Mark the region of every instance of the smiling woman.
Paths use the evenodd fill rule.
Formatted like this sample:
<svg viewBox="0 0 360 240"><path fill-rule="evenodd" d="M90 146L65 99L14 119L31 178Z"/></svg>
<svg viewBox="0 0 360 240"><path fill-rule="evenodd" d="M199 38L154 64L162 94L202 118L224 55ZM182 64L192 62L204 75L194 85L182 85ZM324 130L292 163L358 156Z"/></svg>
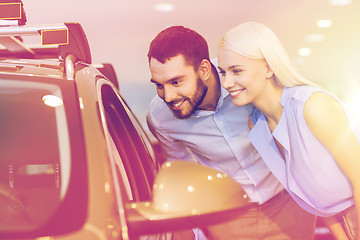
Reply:
<svg viewBox="0 0 360 240"><path fill-rule="evenodd" d="M360 169L359 159L360 153L360 145L352 130L343 105L337 97L300 76L292 67L282 46L274 33L263 24L255 22L247 22L229 30L219 43L219 67L222 73L221 83L224 88L230 92L234 104L240 106L251 103L255 107L249 119L249 138L269 168L286 189L299 206L310 213L322 217L337 239L356 239L359 226L356 215L360 216L360 178L358 173Z"/></svg>

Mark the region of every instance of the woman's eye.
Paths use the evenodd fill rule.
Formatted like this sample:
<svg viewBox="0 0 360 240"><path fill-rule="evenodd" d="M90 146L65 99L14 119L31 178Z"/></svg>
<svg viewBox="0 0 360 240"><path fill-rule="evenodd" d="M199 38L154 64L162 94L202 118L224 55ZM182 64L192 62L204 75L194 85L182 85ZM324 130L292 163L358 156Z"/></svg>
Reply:
<svg viewBox="0 0 360 240"><path fill-rule="evenodd" d="M238 74L243 71L239 69L233 69L233 73L236 74Z"/></svg>
<svg viewBox="0 0 360 240"><path fill-rule="evenodd" d="M225 71L221 70L219 71L220 75L225 76L226 75Z"/></svg>

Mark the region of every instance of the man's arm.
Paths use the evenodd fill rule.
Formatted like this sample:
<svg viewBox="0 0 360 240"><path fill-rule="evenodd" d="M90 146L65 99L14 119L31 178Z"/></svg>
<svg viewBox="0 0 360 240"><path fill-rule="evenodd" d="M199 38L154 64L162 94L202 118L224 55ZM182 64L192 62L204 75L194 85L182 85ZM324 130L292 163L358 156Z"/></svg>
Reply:
<svg viewBox="0 0 360 240"><path fill-rule="evenodd" d="M183 160L194 161L195 159L190 151L183 142L177 140L172 138L165 133L165 132L161 130L161 128L154 123L152 115L148 113L146 118L148 127L150 131L157 140L160 147L162 157L164 161L179 160Z"/></svg>

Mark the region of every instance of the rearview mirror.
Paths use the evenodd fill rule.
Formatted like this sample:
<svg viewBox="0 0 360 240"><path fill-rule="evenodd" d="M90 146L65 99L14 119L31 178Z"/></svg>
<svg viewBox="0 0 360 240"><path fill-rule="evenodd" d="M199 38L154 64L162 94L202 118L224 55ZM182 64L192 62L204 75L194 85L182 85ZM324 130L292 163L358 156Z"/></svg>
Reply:
<svg viewBox="0 0 360 240"><path fill-rule="evenodd" d="M136 202L127 204L127 210L128 226L131 234L138 235L151 234L170 231L180 230L203 226L218 223L232 219L240 214L251 204L241 185L229 176L217 170L197 163L184 161L171 161L163 164L155 179L153 187L152 198L150 202Z"/></svg>

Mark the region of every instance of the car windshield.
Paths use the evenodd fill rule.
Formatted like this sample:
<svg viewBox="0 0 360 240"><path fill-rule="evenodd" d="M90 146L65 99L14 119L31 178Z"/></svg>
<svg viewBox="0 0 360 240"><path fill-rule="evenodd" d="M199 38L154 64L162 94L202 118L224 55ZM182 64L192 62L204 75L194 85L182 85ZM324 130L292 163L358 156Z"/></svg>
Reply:
<svg viewBox="0 0 360 240"><path fill-rule="evenodd" d="M70 167L70 147L66 117L60 87L54 84L35 82L0 79L0 213L0 231L7 230L28 230L35 229L45 223L57 208L59 203L64 197L69 183Z"/></svg>

